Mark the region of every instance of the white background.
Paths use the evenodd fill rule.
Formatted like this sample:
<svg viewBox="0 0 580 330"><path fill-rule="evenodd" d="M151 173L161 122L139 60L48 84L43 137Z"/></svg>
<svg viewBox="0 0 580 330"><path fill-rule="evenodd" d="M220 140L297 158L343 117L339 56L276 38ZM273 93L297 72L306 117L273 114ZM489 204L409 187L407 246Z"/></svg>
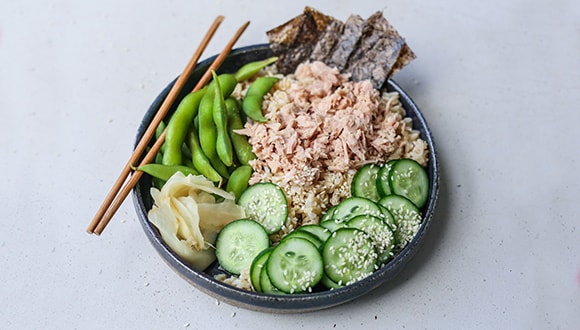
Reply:
<svg viewBox="0 0 580 330"><path fill-rule="evenodd" d="M580 133L580 5L574 0L533 1L517 0L468 1L460 0L434 1L247 1L5 1L0 1L0 209L3 213L0 234L0 328L103 329L263 328L370 329L466 328L577 329L580 324L580 230L577 207L580 194ZM237 28L248 19L252 23L236 46L267 42L265 31L300 13L306 4L343 20L352 12L366 17L381 9L419 56L394 79L414 98L432 128L441 160L442 180L440 203L425 245L395 281L354 302L328 310L298 315L277 315L254 312L220 303L187 284L162 261L147 240L137 220L131 200L127 200L101 238L89 235L84 230L129 156L140 119L157 94L180 73L214 18L221 13L227 17L204 55L218 53Z"/></svg>

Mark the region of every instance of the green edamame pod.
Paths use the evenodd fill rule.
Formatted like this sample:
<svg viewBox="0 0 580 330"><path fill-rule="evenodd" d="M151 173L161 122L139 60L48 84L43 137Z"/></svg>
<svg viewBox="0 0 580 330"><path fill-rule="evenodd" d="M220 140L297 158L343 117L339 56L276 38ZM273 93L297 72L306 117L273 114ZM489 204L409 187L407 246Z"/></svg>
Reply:
<svg viewBox="0 0 580 330"><path fill-rule="evenodd" d="M227 117L225 101L219 80L215 71L211 71L215 82L214 87L213 119L216 126L217 135L216 138L216 152L221 161L227 166L233 166L233 151L231 141L228 133L227 122Z"/></svg>
<svg viewBox="0 0 580 330"><path fill-rule="evenodd" d="M243 123L240 115L240 111L238 101L232 98L229 98L225 101L228 118L228 129L234 151L239 162L244 165L248 165L249 161L255 159L256 155L253 153L251 144L248 141L248 137L235 133L234 130L241 129L243 128Z"/></svg>
<svg viewBox="0 0 580 330"><path fill-rule="evenodd" d="M267 122L267 118L265 118L263 114L262 109L263 96L251 95L246 95L242 102L242 108L244 112L248 117L254 121L259 122Z"/></svg>
<svg viewBox="0 0 580 330"><path fill-rule="evenodd" d="M217 153L212 157L214 158L209 159L212 165L221 176L225 178L229 178L229 171L227 166L221 161Z"/></svg>
<svg viewBox="0 0 580 330"><path fill-rule="evenodd" d="M244 65L235 73L235 79L239 82L247 80L251 78L257 74L261 70L267 66L277 61L278 57L271 57L264 60L251 62Z"/></svg>
<svg viewBox="0 0 580 330"><path fill-rule="evenodd" d="M228 98L231 95L235 88L237 84L237 79L236 81L235 76L236 75L227 73L225 74L220 74L218 75L218 79L224 98Z"/></svg>
<svg viewBox="0 0 580 330"><path fill-rule="evenodd" d="M211 159L217 155L216 151L217 129L213 120L213 91L210 99L209 92L205 95L209 97L204 97L200 105L198 119L198 135L201 149L206 156ZM213 88L209 89L213 90Z"/></svg>
<svg viewBox="0 0 580 330"><path fill-rule="evenodd" d="M202 150L200 146L196 129L191 129L188 133L187 138L187 142L192 153L192 162L196 170L204 176L209 180L213 182L219 182L223 179L218 172L213 168L209 160Z"/></svg>
<svg viewBox="0 0 580 330"><path fill-rule="evenodd" d="M214 142L213 154L211 157L207 156L203 150L201 146L201 140L198 136L198 142L200 146L201 151L204 155L209 161L211 165L222 177L227 178L229 177L229 171L228 169L219 158L215 149L215 144ZM200 120L199 117L201 116L198 114L194 119L194 128L196 135L203 130L199 129L200 125L199 124ZM207 133L207 129L203 132ZM213 101L211 104L213 105Z"/></svg>
<svg viewBox="0 0 580 330"><path fill-rule="evenodd" d="M161 120L156 129L155 135L155 138L158 139L164 130L165 130L166 126L165 122Z"/></svg>
<svg viewBox="0 0 580 330"><path fill-rule="evenodd" d="M266 122L267 120L264 116L262 112L262 103L264 97L273 86L279 79L276 77L260 77L255 80L250 86L247 91L242 101L242 108L244 112L248 117L257 122Z"/></svg>
<svg viewBox="0 0 580 330"><path fill-rule="evenodd" d="M234 194L236 199L237 200L245 189L248 187L249 183L253 170L251 166L247 165L242 165L234 170L231 175L227 183L226 187L226 191L230 192Z"/></svg>
<svg viewBox="0 0 580 330"><path fill-rule="evenodd" d="M166 127L166 125L164 121L161 121L157 127L155 133L155 140L158 140L161 135L165 129ZM164 142L161 147L158 153L158 155L162 155L164 153L165 147L165 142Z"/></svg>
<svg viewBox="0 0 580 330"><path fill-rule="evenodd" d="M155 155L154 163L158 164L162 164L163 155L161 153L157 153L156 157Z"/></svg>
<svg viewBox="0 0 580 330"><path fill-rule="evenodd" d="M217 129L213 117L213 107L215 92L215 79L207 86L208 89L201 101L199 106L198 133L200 144L203 151L210 160L215 160L217 155L216 149ZM233 74L220 74L218 78L224 97L229 97L237 83Z"/></svg>
<svg viewBox="0 0 580 330"><path fill-rule="evenodd" d="M160 164L150 163L137 167L136 169L148 174L155 178L166 181L177 172L181 172L185 175L193 174L191 175L199 175L199 172L193 168L181 165L166 165Z"/></svg>
<svg viewBox="0 0 580 330"><path fill-rule="evenodd" d="M183 165L183 160L182 145L184 144L187 133L195 116L198 112L198 108L207 88L203 88L195 92L186 95L179 104L178 107L167 125L165 140L164 144L165 148L163 155L163 164L168 165Z"/></svg>
<svg viewBox="0 0 580 330"><path fill-rule="evenodd" d="M165 181L165 180L160 179L153 176L152 179L153 186L159 189L164 185ZM162 154L160 150L156 155L154 160L154 164L162 164L163 155ZM132 167L135 171L136 168L132 166ZM149 150L151 148L148 148L148 152Z"/></svg>

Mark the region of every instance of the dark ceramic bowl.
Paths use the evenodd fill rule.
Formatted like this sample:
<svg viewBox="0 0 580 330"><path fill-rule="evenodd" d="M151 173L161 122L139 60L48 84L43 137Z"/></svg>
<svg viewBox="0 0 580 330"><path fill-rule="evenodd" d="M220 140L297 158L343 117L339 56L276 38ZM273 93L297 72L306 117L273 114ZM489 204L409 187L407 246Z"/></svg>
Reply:
<svg viewBox="0 0 580 330"><path fill-rule="evenodd" d="M151 178L144 175L133 191L134 204L141 224L149 240L165 262L175 271L196 288L217 299L236 306L264 312L285 313L294 313L319 310L342 304L360 297L381 285L393 279L405 266L422 244L430 226L437 201L439 186L439 176L438 161L431 133L420 111L406 93L394 81L388 81L386 90L398 92L403 106L414 123L414 128L420 131L421 138L428 142L430 157L428 172L430 179L430 196L424 211L422 224L416 236L394 259L370 276L358 282L336 290L293 295L271 295L241 290L214 279L214 275L221 273L216 262L203 272L193 270L165 244L156 228L147 220L147 213L153 202L149 191L152 184ZM244 63L269 57L273 54L266 43L237 49L232 52L221 67L220 72L234 72ZM137 142L141 137L175 82L173 80L155 100L145 115L137 134ZM178 100L184 97L193 87L216 57L212 57L199 63L195 71L187 82ZM176 109L175 105L169 115Z"/></svg>

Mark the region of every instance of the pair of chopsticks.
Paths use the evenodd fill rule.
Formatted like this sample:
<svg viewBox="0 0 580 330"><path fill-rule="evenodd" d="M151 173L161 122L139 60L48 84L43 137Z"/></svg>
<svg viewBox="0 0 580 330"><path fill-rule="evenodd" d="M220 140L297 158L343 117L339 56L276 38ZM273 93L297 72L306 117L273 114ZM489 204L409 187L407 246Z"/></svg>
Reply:
<svg viewBox="0 0 580 330"><path fill-rule="evenodd" d="M225 17L219 15L214 21L182 73L177 80L157 112L116 181L97 212L87 229L87 233L100 235L142 175L144 173L136 169L127 183L123 186L127 178L131 172L135 163L137 163L155 134L156 129L167 113L176 99L183 86L191 75L203 52ZM217 70L232 49L234 45L250 23L249 21L242 25L207 70L193 90L193 92L203 87L210 79L212 70ZM140 166L151 162L160 149L165 140L165 131L162 133L140 163Z"/></svg>

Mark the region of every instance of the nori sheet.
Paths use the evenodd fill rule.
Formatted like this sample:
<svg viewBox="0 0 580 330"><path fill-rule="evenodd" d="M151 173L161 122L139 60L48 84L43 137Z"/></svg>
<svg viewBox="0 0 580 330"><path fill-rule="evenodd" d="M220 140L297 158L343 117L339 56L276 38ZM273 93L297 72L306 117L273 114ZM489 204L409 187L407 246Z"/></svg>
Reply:
<svg viewBox="0 0 580 330"><path fill-rule="evenodd" d="M266 32L270 42L270 46L273 51L279 58L276 64L279 71L284 74L292 73L298 65L308 59L321 34L325 31L327 26L335 18L325 15L310 7L306 7L302 14L277 27Z"/></svg>
<svg viewBox="0 0 580 330"><path fill-rule="evenodd" d="M342 73L350 74L352 80L357 81L369 79L375 88L380 89L390 77L412 61L416 56L406 42L386 19L381 11L377 11L366 20L358 15L350 15L347 20L343 22L309 7L305 7L304 12L285 23L266 32L274 55L279 57L277 64L278 71L284 74L293 73L299 64L308 61L321 61L329 66L338 68Z"/></svg>

